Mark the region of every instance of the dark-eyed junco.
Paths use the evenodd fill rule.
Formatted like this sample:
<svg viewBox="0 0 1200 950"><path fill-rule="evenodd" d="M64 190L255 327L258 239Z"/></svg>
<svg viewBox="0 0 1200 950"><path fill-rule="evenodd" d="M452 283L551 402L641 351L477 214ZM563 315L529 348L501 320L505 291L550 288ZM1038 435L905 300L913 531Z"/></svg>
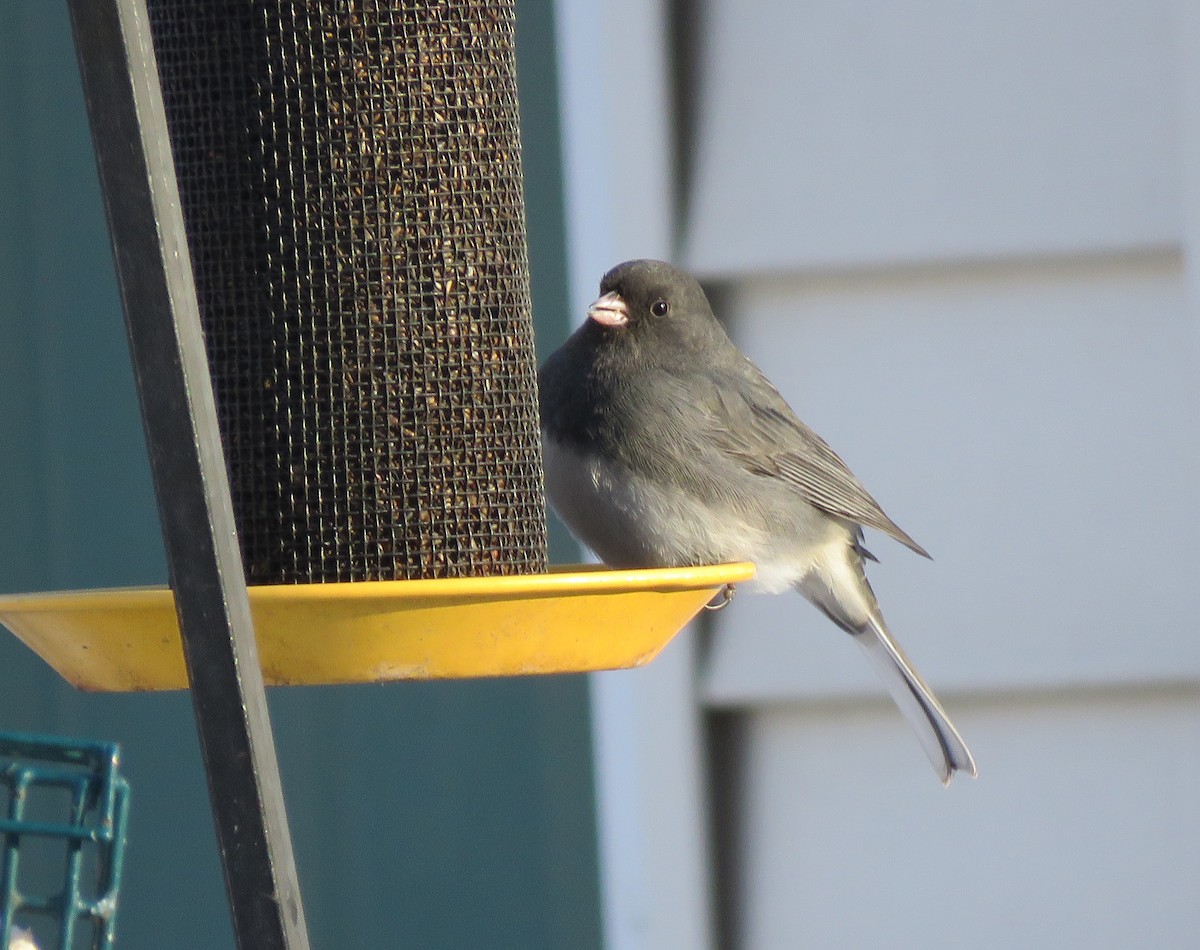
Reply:
<svg viewBox="0 0 1200 950"><path fill-rule="evenodd" d="M863 526L877 529L927 558L926 551L892 521L826 443L799 420L765 375L727 338L697 280L667 263L638 259L618 265L605 275L587 321L547 360L538 377L548 500L575 536L613 568L698 565L750 560L758 566L757 584L772 592L794 587L864 648L945 784L956 770L977 774L972 756L940 705L890 635L864 571Z"/></svg>

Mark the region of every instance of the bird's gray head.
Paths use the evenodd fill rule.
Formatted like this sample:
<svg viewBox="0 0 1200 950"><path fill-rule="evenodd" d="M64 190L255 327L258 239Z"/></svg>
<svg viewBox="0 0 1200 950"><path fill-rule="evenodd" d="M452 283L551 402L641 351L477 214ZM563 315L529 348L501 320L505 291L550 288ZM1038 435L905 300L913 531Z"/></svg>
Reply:
<svg viewBox="0 0 1200 950"><path fill-rule="evenodd" d="M588 310L593 335L601 336L614 345L625 343L668 350L703 348L726 339L724 331L713 315L710 305L699 283L687 273L663 261L644 259L620 263L605 274L600 285L601 295Z"/></svg>

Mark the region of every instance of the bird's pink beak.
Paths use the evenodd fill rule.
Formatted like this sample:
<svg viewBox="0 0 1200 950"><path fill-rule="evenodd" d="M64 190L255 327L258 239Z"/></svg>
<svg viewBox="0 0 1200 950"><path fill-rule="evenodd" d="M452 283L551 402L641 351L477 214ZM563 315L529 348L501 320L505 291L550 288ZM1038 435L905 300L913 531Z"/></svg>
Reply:
<svg viewBox="0 0 1200 950"><path fill-rule="evenodd" d="M618 327L627 324L629 319L629 313L627 305L621 296L614 290L598 298L588 309L588 317L601 325L613 327Z"/></svg>

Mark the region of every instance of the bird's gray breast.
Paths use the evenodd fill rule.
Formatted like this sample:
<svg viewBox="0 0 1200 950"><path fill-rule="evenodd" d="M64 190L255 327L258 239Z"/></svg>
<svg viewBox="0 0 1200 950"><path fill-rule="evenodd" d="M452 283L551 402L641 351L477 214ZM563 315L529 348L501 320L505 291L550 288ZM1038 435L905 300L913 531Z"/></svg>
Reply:
<svg viewBox="0 0 1200 950"><path fill-rule="evenodd" d="M845 545L844 529L793 497L778 505L771 504L773 492L733 492L727 500L695 494L673 481L592 454L580 453L576 446L543 437L547 499L571 532L609 565L618 568L697 565L752 560L758 567L757 587L778 591L798 582L811 569L820 549L834 539Z"/></svg>
<svg viewBox="0 0 1200 950"><path fill-rule="evenodd" d="M582 454L574 447L545 438L543 446L548 500L568 528L604 561L615 567L676 566L750 559L769 539L763 528L731 511L714 511L710 505L680 487L594 455Z"/></svg>

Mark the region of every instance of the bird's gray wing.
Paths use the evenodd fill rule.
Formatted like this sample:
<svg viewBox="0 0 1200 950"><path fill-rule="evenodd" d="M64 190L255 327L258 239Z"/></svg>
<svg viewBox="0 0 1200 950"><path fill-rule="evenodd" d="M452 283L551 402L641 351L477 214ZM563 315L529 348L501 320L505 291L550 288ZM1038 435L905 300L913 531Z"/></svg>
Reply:
<svg viewBox="0 0 1200 950"><path fill-rule="evenodd" d="M708 443L755 475L782 479L795 488L810 504L834 516L881 531L925 557L930 555L888 516L839 457L821 437L799 420L778 391L748 359L731 371L709 370L704 394L709 424Z"/></svg>

